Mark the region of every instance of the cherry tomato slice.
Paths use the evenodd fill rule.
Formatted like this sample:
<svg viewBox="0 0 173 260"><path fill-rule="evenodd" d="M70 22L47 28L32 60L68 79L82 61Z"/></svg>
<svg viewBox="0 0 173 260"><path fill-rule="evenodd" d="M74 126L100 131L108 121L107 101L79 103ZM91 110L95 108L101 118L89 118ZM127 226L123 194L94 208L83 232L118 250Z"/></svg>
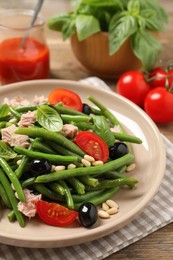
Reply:
<svg viewBox="0 0 173 260"><path fill-rule="evenodd" d="M81 112L82 110L83 105L81 99L78 94L70 90L61 88L57 88L57 89L52 90L48 96L48 102L51 104L58 104L56 103L62 102L64 107L65 107L76 110Z"/></svg>
<svg viewBox="0 0 173 260"><path fill-rule="evenodd" d="M74 142L83 150L89 155L93 157L96 160L100 160L104 162L106 162L109 156L109 150L107 145L103 140L102 138L101 138L96 134L92 132L86 131L82 131L75 137Z"/></svg>
<svg viewBox="0 0 173 260"><path fill-rule="evenodd" d="M78 216L78 212L71 210L56 203L49 203L45 201L41 200L40 200L36 202L36 209L37 213L42 221L49 225L56 226L65 226L70 224L75 221L76 217Z"/></svg>

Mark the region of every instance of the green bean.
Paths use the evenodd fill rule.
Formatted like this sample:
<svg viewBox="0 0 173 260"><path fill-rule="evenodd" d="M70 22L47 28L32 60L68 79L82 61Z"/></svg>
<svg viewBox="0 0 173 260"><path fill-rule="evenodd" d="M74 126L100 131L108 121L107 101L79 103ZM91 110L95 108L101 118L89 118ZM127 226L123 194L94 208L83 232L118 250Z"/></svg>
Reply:
<svg viewBox="0 0 173 260"><path fill-rule="evenodd" d="M123 133L113 132L114 137L119 140L122 141L124 141L134 143L141 144L142 142L143 141L139 138L135 136L129 135L125 133Z"/></svg>
<svg viewBox="0 0 173 260"><path fill-rule="evenodd" d="M44 103L42 103L38 105L34 105L22 106L14 107L16 111L21 113L31 111L37 110L38 107L42 105L47 104L45 101Z"/></svg>
<svg viewBox="0 0 173 260"><path fill-rule="evenodd" d="M29 186L32 186L35 182L36 177L31 177L21 182L22 188L25 188Z"/></svg>
<svg viewBox="0 0 173 260"><path fill-rule="evenodd" d="M57 103L59 104L54 105L55 109L61 114L76 115L80 116L84 116L87 115L83 113L76 110L70 109L62 106L62 103Z"/></svg>
<svg viewBox="0 0 173 260"><path fill-rule="evenodd" d="M29 161L29 157L25 155L22 157L22 158L20 163L18 167L15 171L16 172L14 172L18 179L20 179L23 174L25 171L27 167ZM32 150L32 149L31 145L28 149L28 150Z"/></svg>
<svg viewBox="0 0 173 260"><path fill-rule="evenodd" d="M7 127L6 126L6 122L4 121L2 122L0 122L0 129Z"/></svg>
<svg viewBox="0 0 173 260"><path fill-rule="evenodd" d="M98 176L96 175L93 177L98 178L103 178L110 179L114 179L122 177L126 170L127 166L122 166L124 167L121 167L117 169L115 170L117 171L112 171L106 172Z"/></svg>
<svg viewBox="0 0 173 260"><path fill-rule="evenodd" d="M9 221L12 222L14 222L16 218L14 211L15 210L11 210L8 214L7 216Z"/></svg>
<svg viewBox="0 0 173 260"><path fill-rule="evenodd" d="M53 200L56 201L63 202L65 201L63 196L60 195L54 192L50 189L42 184L36 184L36 182L33 186L38 192L42 194L48 198Z"/></svg>
<svg viewBox="0 0 173 260"><path fill-rule="evenodd" d="M78 194L84 194L85 192L85 186L78 178L72 177L70 178L68 178L66 179L75 190Z"/></svg>
<svg viewBox="0 0 173 260"><path fill-rule="evenodd" d="M82 161L81 160L83 157L71 151L65 147L61 146L63 145L57 145L59 144L49 141L47 141L48 145L56 152L60 153L62 155L76 156L78 157L78 161Z"/></svg>
<svg viewBox="0 0 173 260"><path fill-rule="evenodd" d="M95 107L90 107L92 115L93 114L98 115L102 115L103 114L101 110L97 109L93 108Z"/></svg>
<svg viewBox="0 0 173 260"><path fill-rule="evenodd" d="M25 195L22 188L20 183L17 177L11 168L8 164L4 159L0 157L0 164L1 168L2 168L9 178L15 189L17 193L19 200L23 202L25 201Z"/></svg>
<svg viewBox="0 0 173 260"><path fill-rule="evenodd" d="M7 206L9 208L11 208L11 203L10 202L7 194L6 191L2 185L0 183L0 196L2 200L2 201L6 207Z"/></svg>
<svg viewBox="0 0 173 260"><path fill-rule="evenodd" d="M109 188L111 189L104 190L97 196L92 197L92 198L87 200L87 201L92 203L97 206L98 205L102 204L104 202L110 198L117 193L119 193L117 192L121 189L120 188L118 185L117 187ZM81 203L76 203L74 204L74 208L75 210L79 210L80 205L84 202L79 202Z"/></svg>
<svg viewBox="0 0 173 260"><path fill-rule="evenodd" d="M14 108L10 107L10 111L13 116L18 120L20 120L21 116L20 113L17 112Z"/></svg>
<svg viewBox="0 0 173 260"><path fill-rule="evenodd" d="M88 191L93 190L97 190L110 188L114 187L119 186L119 187L127 185L128 186L131 188L133 188L136 183L137 183L139 182L135 179L130 177L122 177L120 178L108 180L104 180L100 181L100 183L94 188L90 186L86 186L86 190Z"/></svg>
<svg viewBox="0 0 173 260"><path fill-rule="evenodd" d="M19 153L27 156L31 158L43 158L47 159L52 162L56 163L60 163L58 162L65 164L76 162L77 162L78 159L77 156L65 156L53 154L49 154L35 151L31 151L22 147L16 146L14 147L14 151L15 151Z"/></svg>
<svg viewBox="0 0 173 260"><path fill-rule="evenodd" d="M32 143L32 147L42 152L51 154L55 154L55 152L46 144L41 142L41 139L37 138L35 139L33 139L35 140L30 143Z"/></svg>
<svg viewBox="0 0 173 260"><path fill-rule="evenodd" d="M79 115L70 115L62 114L61 117L64 123L65 121L65 123L72 122L89 122L91 119L91 117L86 115L85 116L81 115L83 116Z"/></svg>
<svg viewBox="0 0 173 260"><path fill-rule="evenodd" d="M60 185L64 188L65 194L64 193L65 196L67 205L69 209L74 209L74 203L72 198L71 193L69 188L64 180L60 180L59 183L60 181Z"/></svg>
<svg viewBox="0 0 173 260"><path fill-rule="evenodd" d="M134 155L133 155L129 153L115 160L110 161L102 165L87 167L81 167L73 169L69 169L51 173L52 174L47 174L38 176L35 181L38 183L44 183L51 182L56 180L65 179L70 177L74 177L86 175L93 175L98 174L98 175L108 171L114 170L124 165L129 164L134 160Z"/></svg>
<svg viewBox="0 0 173 260"><path fill-rule="evenodd" d="M61 186L63 185L61 185L57 182L52 182L47 185L51 188L49 189L51 189L55 192L61 194L59 195L64 195L65 193L64 188Z"/></svg>
<svg viewBox="0 0 173 260"><path fill-rule="evenodd" d="M96 187L99 183L98 179L95 178L91 176L85 175L86 176L82 176L78 177L81 182L86 185L88 185L92 187Z"/></svg>
<svg viewBox="0 0 173 260"><path fill-rule="evenodd" d="M90 124L92 123L80 122L74 122L73 124L79 128L79 129L84 130L93 130L94 129L94 125Z"/></svg>
<svg viewBox="0 0 173 260"><path fill-rule="evenodd" d="M27 135L31 137L39 137L47 140L52 141L66 147L67 148L71 151L81 156L84 156L85 154L86 153L77 146L77 145L67 138L62 135L62 134L55 132L50 131L39 127L32 127L26 128L23 127L19 128L14 132L17 134L23 134Z"/></svg>
<svg viewBox="0 0 173 260"><path fill-rule="evenodd" d="M13 190L8 179L5 174L3 170L0 169L0 180L4 188L5 189L8 196L10 202L14 211L16 218L17 219L20 226L23 227L25 226L25 223L24 218L21 212L18 211L18 202L17 198L16 198Z"/></svg>
<svg viewBox="0 0 173 260"><path fill-rule="evenodd" d="M109 110L102 104L93 97L92 96L88 96L88 100L89 100L97 106L101 111L105 117L109 119L112 124L117 126L121 131L122 132L124 133L124 129L117 118L115 117L113 113Z"/></svg>
<svg viewBox="0 0 173 260"><path fill-rule="evenodd" d="M102 195L103 190L99 190L95 191L88 191L81 195L77 194L72 194L73 201L76 203L79 202L86 202L95 197L100 195L101 193Z"/></svg>

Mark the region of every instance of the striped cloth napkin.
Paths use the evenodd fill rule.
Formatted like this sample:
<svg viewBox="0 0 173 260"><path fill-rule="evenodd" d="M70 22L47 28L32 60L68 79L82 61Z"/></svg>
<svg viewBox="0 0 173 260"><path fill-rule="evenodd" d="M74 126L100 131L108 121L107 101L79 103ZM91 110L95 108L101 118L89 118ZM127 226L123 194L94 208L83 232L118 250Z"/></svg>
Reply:
<svg viewBox="0 0 173 260"><path fill-rule="evenodd" d="M68 259L73 260L99 260L103 259L129 245L143 238L151 233L168 224L173 221L173 180L172 176L173 172L173 145L168 139L163 136L164 144L165 144L167 160L166 161L166 167L165 174L158 192L150 203L138 217L130 223L123 228L111 234L97 240L83 244L70 247L56 248L41 249L29 248L24 248L11 246L0 244L0 259L14 260L18 259L19 260L36 260L40 259L45 260L49 259L64 260ZM93 77L81 81L84 83L88 83L97 86L109 89L109 87L101 80L97 78Z"/></svg>

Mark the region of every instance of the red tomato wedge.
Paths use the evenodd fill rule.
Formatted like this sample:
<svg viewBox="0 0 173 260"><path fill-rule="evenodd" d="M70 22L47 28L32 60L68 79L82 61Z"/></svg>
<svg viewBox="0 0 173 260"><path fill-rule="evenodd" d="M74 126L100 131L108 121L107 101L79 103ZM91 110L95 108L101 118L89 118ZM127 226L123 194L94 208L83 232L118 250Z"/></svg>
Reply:
<svg viewBox="0 0 173 260"><path fill-rule="evenodd" d="M74 142L83 150L89 155L93 157L94 157L95 160L100 160L104 162L106 162L109 156L109 150L107 144L96 134L92 132L86 131L82 131L75 137Z"/></svg>
<svg viewBox="0 0 173 260"><path fill-rule="evenodd" d="M79 111L81 112L83 107L83 105L80 96L74 92L70 90L61 88L57 88L57 89L52 90L48 96L48 102L51 104L58 104L56 103L62 102L64 107Z"/></svg>
<svg viewBox="0 0 173 260"><path fill-rule="evenodd" d="M36 204L36 209L37 213L42 221L47 224L49 225L56 226L65 226L70 224L75 221L76 217L78 216L78 212L74 211L75 210L70 210L67 208L56 203L49 203L45 201L41 200L38 200Z"/></svg>

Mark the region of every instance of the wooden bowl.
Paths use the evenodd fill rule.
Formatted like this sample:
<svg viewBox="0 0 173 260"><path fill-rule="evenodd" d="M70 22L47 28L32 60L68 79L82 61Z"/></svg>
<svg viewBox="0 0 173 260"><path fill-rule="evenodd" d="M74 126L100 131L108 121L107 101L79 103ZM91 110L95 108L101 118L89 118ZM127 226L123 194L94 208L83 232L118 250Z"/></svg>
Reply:
<svg viewBox="0 0 173 260"><path fill-rule="evenodd" d="M126 40L120 48L114 55L110 56L109 52L108 33L104 32L100 32L93 35L82 41L78 41L77 34L74 34L71 38L71 43L72 49L75 55L78 60L88 71L97 76L110 79L114 78L118 78L120 75L129 70L142 70L142 64L140 60L136 57L132 51L129 40Z"/></svg>

